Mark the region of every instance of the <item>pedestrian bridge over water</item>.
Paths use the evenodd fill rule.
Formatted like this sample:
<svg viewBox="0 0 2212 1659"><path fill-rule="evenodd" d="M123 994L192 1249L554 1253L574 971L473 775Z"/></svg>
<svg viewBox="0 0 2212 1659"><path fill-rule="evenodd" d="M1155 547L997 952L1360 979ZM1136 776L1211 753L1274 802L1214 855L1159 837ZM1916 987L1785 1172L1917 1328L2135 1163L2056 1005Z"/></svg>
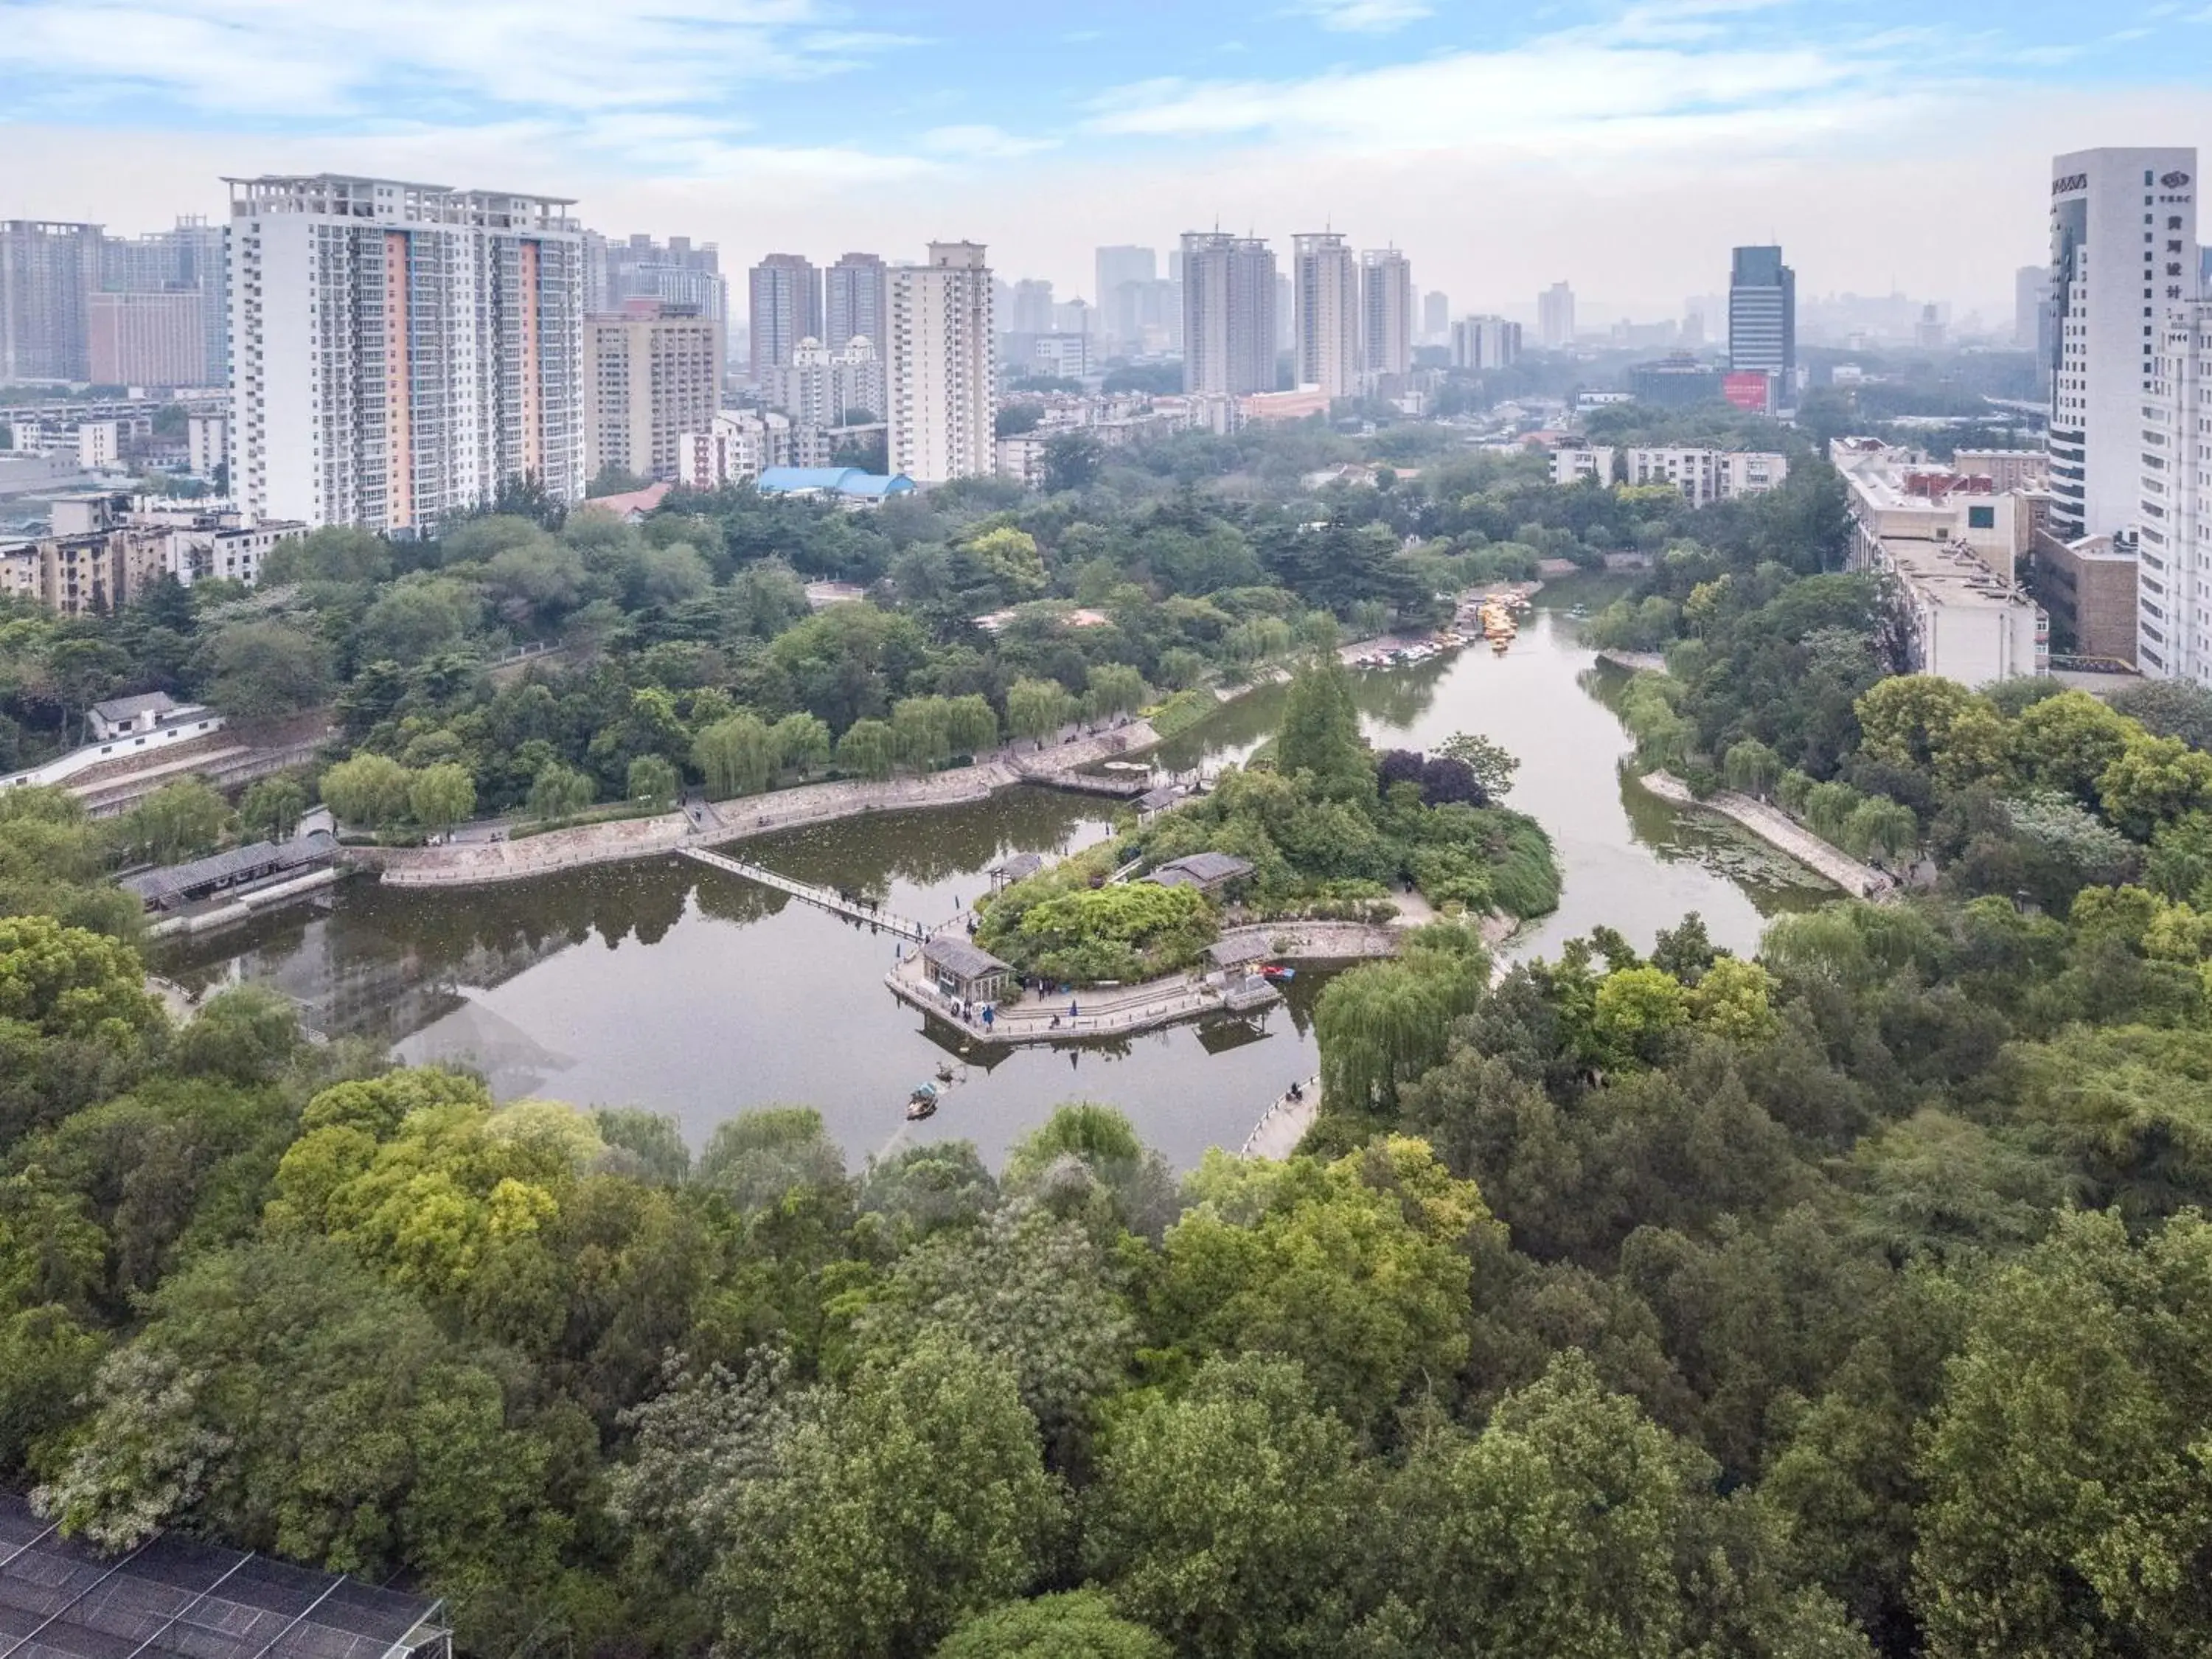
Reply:
<svg viewBox="0 0 2212 1659"><path fill-rule="evenodd" d="M832 888L805 884L756 864L687 844L676 849L681 856L786 893L805 902L842 916L873 925L900 938L917 943L927 943L934 930L884 911Z"/></svg>

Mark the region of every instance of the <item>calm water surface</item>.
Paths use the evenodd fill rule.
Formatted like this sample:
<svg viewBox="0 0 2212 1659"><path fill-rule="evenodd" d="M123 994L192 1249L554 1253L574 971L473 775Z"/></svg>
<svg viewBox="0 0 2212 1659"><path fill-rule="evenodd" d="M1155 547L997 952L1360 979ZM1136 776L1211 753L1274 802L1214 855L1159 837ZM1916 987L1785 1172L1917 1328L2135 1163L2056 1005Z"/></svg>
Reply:
<svg viewBox="0 0 2212 1659"><path fill-rule="evenodd" d="M1103 1100L1127 1110L1149 1142L1183 1165L1215 1144L1235 1147L1284 1085L1316 1069L1310 1012L1326 975L1302 970L1286 1002L1256 1021L1226 1020L1075 1048L962 1053L963 1034L897 1003L882 985L894 941L751 884L672 858L479 890L392 890L356 879L323 901L162 952L157 969L192 988L248 978L283 989L318 1030L376 1036L410 1060L461 1060L483 1069L504 1099L537 1094L588 1104L635 1104L678 1115L695 1146L733 1112L779 1102L816 1105L855 1163L916 1139L972 1139L990 1158L1066 1099ZM1504 658L1478 647L1414 670L1358 675L1357 690L1370 735L1381 745L1422 747L1462 729L1485 732L1522 759L1511 804L1540 819L1555 839L1566 877L1561 907L1510 947L1540 953L1602 921L1647 946L1656 932L1697 909L1720 943L1751 949L1766 915L1820 902L1826 890L1720 821L1677 813L1620 773L1629 742L1603 700L1614 690L1564 617L1540 612ZM1017 851L1073 851L1109 833L1098 803L1077 796L1023 789L971 806L855 820L746 842L746 856L800 879L868 890L895 913L927 922L951 916L985 886L988 868ZM1281 694L1272 689L1243 699L1164 751L1176 766L1241 757L1276 725ZM968 1069L934 1119L905 1124L906 1093L948 1057Z"/></svg>

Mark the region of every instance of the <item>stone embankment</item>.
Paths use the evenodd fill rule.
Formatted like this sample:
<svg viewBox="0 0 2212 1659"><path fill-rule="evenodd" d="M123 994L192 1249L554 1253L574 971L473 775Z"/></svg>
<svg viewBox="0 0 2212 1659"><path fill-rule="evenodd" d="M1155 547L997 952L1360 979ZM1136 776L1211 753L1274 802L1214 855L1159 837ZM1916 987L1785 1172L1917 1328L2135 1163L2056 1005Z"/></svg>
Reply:
<svg viewBox="0 0 2212 1659"><path fill-rule="evenodd" d="M669 854L687 844L709 846L874 812L938 808L978 802L1002 789L1026 783L1050 787L1061 776L1158 741L1146 724L1138 720L1112 730L1036 750L1003 750L974 765L917 778L815 784L653 817L580 826L517 840L460 842L422 848L349 848L348 857L359 866L379 871L387 885L458 886L522 879L586 866Z"/></svg>
<svg viewBox="0 0 2212 1659"><path fill-rule="evenodd" d="M1643 775L1642 784L1655 795L1679 805L1700 807L1727 817L1850 894L1863 897L1879 897L1893 894L1897 884L1893 878L1836 848L1777 807L1730 790L1699 799L1685 783L1662 770Z"/></svg>
<svg viewBox="0 0 2212 1659"><path fill-rule="evenodd" d="M1597 659L1632 672L1650 672L1664 673L1668 671L1665 659L1661 653L1608 647L1598 650L1595 653Z"/></svg>

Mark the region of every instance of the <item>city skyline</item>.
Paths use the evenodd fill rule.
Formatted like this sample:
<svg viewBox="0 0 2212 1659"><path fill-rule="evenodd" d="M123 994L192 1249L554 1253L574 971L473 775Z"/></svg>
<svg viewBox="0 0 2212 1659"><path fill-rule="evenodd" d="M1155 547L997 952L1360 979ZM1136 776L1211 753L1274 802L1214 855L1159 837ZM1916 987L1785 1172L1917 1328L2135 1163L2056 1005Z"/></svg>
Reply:
<svg viewBox="0 0 2212 1659"><path fill-rule="evenodd" d="M1713 285L1711 249L1776 240L1793 248L1808 293L1906 291L1998 314L2017 266L2035 258L2041 155L2097 143L2212 143L2197 63L2212 63L2212 24L2179 10L2087 21L2049 5L1989 17L1841 16L1726 0L1566 8L1533 23L1428 14L1417 3L1231 9L1221 44L1163 61L1144 4L1116 30L1027 37L947 7L820 9L811 1L685 0L665 8L556 9L491 50L503 13L477 9L442 31L404 27L398 0L373 0L341 18L235 13L240 0L191 0L141 27L127 5L12 7L9 140L22 175L2 212L150 231L180 212L218 210L220 173L329 169L574 195L593 227L719 241L732 267L781 246L919 246L935 236L974 236L1001 249L1000 269L1092 298L1094 248L1121 241L1158 246L1216 221L1280 246L1317 218L1351 228L1364 246L1394 243L1465 313L1520 306L1553 278L1650 315ZM1944 237L1868 234L1923 178L1931 144L1947 156ZM1486 204L1480 225L1433 210L1469 191ZM227 39L245 26L257 35L250 72Z"/></svg>

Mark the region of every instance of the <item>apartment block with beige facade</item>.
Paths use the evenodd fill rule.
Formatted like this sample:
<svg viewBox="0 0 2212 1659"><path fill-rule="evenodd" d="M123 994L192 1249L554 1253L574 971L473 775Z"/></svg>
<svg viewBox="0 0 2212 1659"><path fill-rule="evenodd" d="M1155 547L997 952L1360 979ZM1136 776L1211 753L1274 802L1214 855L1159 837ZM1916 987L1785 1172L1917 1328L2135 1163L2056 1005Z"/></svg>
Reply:
<svg viewBox="0 0 2212 1659"><path fill-rule="evenodd" d="M702 311L651 300L631 300L618 314L591 317L583 324L585 471L592 479L610 465L646 480L676 480L680 473L683 434L707 430L718 410L723 347L720 326Z"/></svg>
<svg viewBox="0 0 2212 1659"><path fill-rule="evenodd" d="M992 276L984 246L972 242L931 243L927 264L892 269L887 371L890 471L925 485L995 471L996 351Z"/></svg>

